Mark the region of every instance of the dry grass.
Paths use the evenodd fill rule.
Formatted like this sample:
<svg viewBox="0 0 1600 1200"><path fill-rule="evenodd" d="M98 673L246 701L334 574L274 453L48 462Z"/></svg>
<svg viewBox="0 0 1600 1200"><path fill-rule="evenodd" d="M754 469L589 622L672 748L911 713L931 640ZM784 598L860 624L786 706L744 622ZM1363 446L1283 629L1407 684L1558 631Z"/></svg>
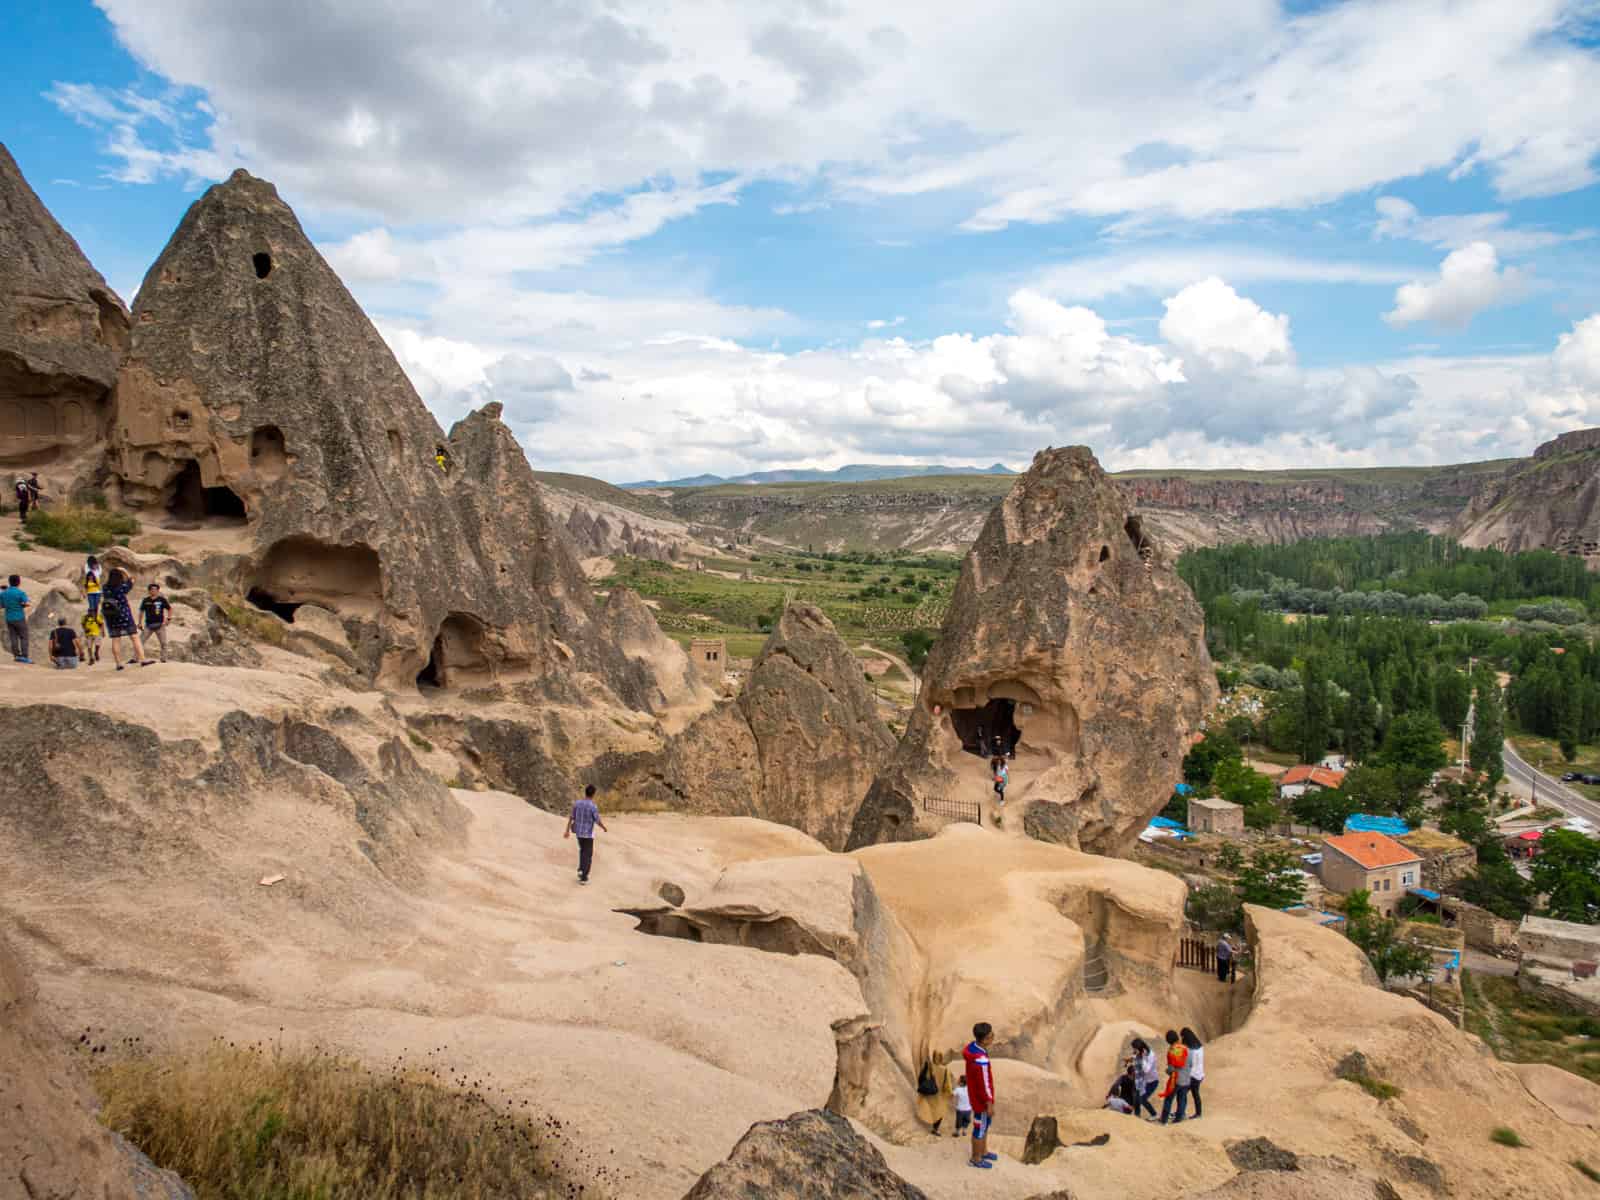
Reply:
<svg viewBox="0 0 1600 1200"><path fill-rule="evenodd" d="M30 514L26 523L27 532L33 540L43 545L63 550L90 553L113 544L127 544L127 540L140 531L139 521L129 516L92 506L63 505L49 509L39 509Z"/></svg>
<svg viewBox="0 0 1600 1200"><path fill-rule="evenodd" d="M194 1055L167 1057L132 1057L99 1065L92 1075L103 1102L102 1119L162 1166L178 1173L202 1200L479 1200L576 1195L579 1190L558 1168L555 1151L562 1139L557 1121L505 1113L484 1095L481 1083L456 1077L430 1059L417 1067L400 1060L387 1072L375 1073L347 1059L319 1052L297 1053L216 1042ZM591 1180L582 1194L600 1194Z"/></svg>

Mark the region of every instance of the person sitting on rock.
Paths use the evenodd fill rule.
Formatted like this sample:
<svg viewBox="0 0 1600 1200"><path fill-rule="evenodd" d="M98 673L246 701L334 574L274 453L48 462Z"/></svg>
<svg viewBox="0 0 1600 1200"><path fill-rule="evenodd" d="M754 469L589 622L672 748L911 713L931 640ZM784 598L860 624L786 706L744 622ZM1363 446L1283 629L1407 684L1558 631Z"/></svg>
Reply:
<svg viewBox="0 0 1600 1200"><path fill-rule="evenodd" d="M1139 1102L1139 1085L1135 1076L1135 1068L1130 1062L1113 1082L1108 1092L1104 1106L1114 1111L1128 1115L1136 1115L1136 1107Z"/></svg>
<svg viewBox="0 0 1600 1200"><path fill-rule="evenodd" d="M119 641L124 638L130 639L136 659L142 667L156 664L145 658L145 653L128 598L135 581L121 567L113 567L107 576L101 608L117 671L125 669L119 651Z"/></svg>
<svg viewBox="0 0 1600 1200"><path fill-rule="evenodd" d="M69 626L67 617L63 616L58 619L58 626L50 632L48 648L52 663L58 669L75 669L84 656L80 640L76 631Z"/></svg>

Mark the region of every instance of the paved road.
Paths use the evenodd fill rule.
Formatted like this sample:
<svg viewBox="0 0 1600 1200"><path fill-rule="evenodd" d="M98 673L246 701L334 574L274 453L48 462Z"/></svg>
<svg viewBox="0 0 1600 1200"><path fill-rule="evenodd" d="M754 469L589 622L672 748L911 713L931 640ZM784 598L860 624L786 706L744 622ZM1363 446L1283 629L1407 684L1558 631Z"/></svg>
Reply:
<svg viewBox="0 0 1600 1200"><path fill-rule="evenodd" d="M1583 797L1553 778L1535 769L1518 755L1510 741L1505 741L1503 748L1503 759L1508 779L1519 792L1536 793L1539 803L1562 809L1569 815L1583 817L1600 827L1600 803Z"/></svg>

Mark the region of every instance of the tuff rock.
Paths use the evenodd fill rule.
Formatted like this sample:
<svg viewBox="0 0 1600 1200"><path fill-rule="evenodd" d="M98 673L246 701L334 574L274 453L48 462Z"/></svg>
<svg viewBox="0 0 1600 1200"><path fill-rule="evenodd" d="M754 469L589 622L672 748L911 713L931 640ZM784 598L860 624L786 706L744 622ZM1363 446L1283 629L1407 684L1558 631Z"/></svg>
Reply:
<svg viewBox="0 0 1600 1200"><path fill-rule="evenodd" d="M925 1200L925 1193L900 1178L888 1166L881 1153L841 1117L824 1109L813 1109L776 1121L755 1123L724 1161L710 1168L686 1195L683 1200L745 1200L751 1196L782 1197L786 1200Z"/></svg>
<svg viewBox="0 0 1600 1200"><path fill-rule="evenodd" d="M964 750L984 727L986 737L1011 720L1020 732L1011 798L1043 799L1070 807L1078 822L1077 845L1110 854L1126 848L1169 797L1190 739L1218 694L1199 605L1086 447L1042 451L989 518L964 562L945 622L926 664L920 701L893 759L875 782L852 827L847 847L925 836L944 821L950 798L973 800L987 792L987 764Z"/></svg>

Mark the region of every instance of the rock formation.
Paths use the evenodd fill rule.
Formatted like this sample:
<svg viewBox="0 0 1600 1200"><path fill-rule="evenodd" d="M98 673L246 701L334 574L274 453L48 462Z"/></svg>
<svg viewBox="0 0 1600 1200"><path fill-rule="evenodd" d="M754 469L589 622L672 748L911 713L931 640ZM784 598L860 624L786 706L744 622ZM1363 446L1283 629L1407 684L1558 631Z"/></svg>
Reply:
<svg viewBox="0 0 1600 1200"><path fill-rule="evenodd" d="M193 1200L193 1192L174 1174L160 1170L119 1136L103 1127L95 1117L93 1093L65 1048L66 1042L37 1008L36 991L4 937L0 935L0 1113L0 1195L17 1198L91 1196L99 1200Z"/></svg>
<svg viewBox="0 0 1600 1200"><path fill-rule="evenodd" d="M880 717L860 666L821 610L808 603L790 603L758 656L735 701L702 716L656 754L622 760L611 764L612 792L629 800L687 812L756 816L804 830L832 849L842 848L858 806L895 741Z"/></svg>
<svg viewBox="0 0 1600 1200"><path fill-rule="evenodd" d="M312 245L272 185L240 171L196 201L148 274L135 307L133 345L122 366L109 456L113 491L129 508L193 524L244 527L251 550L234 564L228 584L292 621L295 606L310 602L337 613L368 676L393 689L419 682L451 689L513 684L529 695L578 705L607 694L636 710L668 703L642 659L621 652L560 530L541 505L537 482L495 404L470 415L444 437L372 324ZM663 638L651 652L671 654Z"/></svg>
<svg viewBox="0 0 1600 1200"><path fill-rule="evenodd" d="M683 1200L746 1200L753 1197L782 1197L786 1200L926 1200L926 1194L891 1172L881 1153L842 1118L824 1109L813 1109L783 1119L754 1124L733 1149L727 1160L709 1169Z"/></svg>
<svg viewBox="0 0 1600 1200"><path fill-rule="evenodd" d="M1600 569L1600 428L1570 432L1538 447L1531 459L1519 461L1482 487L1453 525L1452 533L1465 546L1492 548L1508 552L1545 549L1582 558L1590 570Z"/></svg>
<svg viewBox="0 0 1600 1200"><path fill-rule="evenodd" d="M92 474L108 417L108 397L115 383L120 356L128 344L129 318L124 306L31 189L4 145L0 145L0 467L42 471L48 490L57 495L69 494ZM6 471L5 492L9 501L11 471Z"/></svg>
<svg viewBox="0 0 1600 1200"><path fill-rule="evenodd" d="M942 630L928 657L920 701L892 761L876 780L851 829L848 847L923 836L988 793L986 756L969 753L982 729L986 742L998 734L1016 745L1010 797L1014 814L1035 798L1071 806L1081 847L1110 854L1126 847L1169 798L1190 738L1217 695L1198 605L1086 447L1042 451L994 513L966 558Z"/></svg>

